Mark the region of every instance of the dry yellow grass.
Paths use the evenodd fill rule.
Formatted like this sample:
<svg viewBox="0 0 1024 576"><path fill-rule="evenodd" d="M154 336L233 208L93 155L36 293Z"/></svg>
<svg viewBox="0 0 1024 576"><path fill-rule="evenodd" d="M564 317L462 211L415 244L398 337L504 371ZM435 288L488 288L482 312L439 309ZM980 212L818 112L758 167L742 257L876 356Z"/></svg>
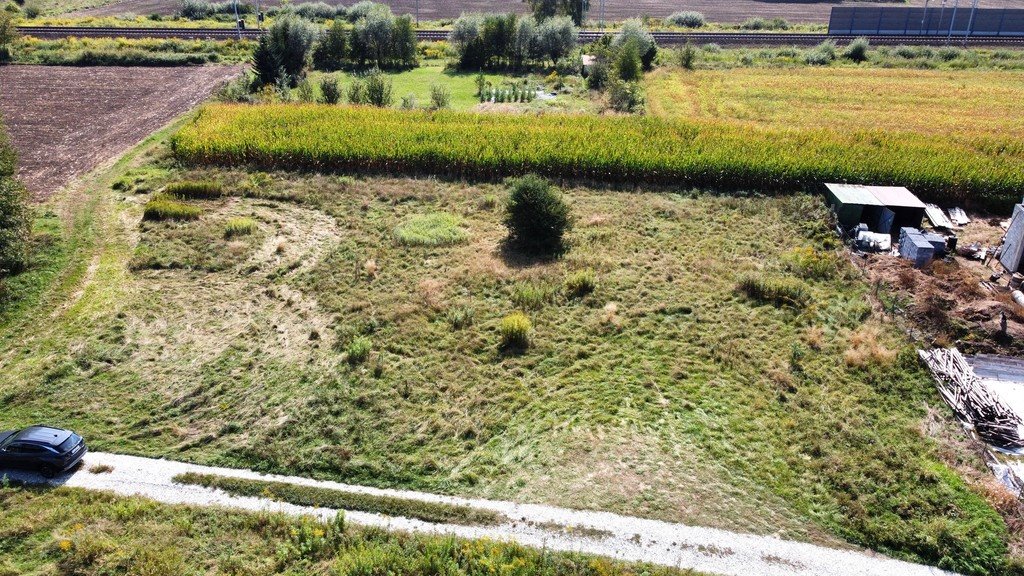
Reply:
<svg viewBox="0 0 1024 576"><path fill-rule="evenodd" d="M1024 99L1024 74L1010 71L946 71L905 69L800 67L683 71L678 68L662 68L647 76L648 106L650 113L657 116L731 120L766 127L827 128L902 130L930 134L961 134L1020 137L1024 132L1024 114L1020 114L1020 104Z"/></svg>

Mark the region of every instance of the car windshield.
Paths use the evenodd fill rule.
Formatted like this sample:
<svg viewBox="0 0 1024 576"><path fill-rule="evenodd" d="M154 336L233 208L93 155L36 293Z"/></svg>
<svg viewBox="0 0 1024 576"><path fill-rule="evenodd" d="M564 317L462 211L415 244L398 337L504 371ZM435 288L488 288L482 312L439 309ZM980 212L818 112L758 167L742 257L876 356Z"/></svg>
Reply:
<svg viewBox="0 0 1024 576"><path fill-rule="evenodd" d="M67 439L58 446L59 451L65 452L71 449L75 446L81 441L81 437L76 434L72 433Z"/></svg>
<svg viewBox="0 0 1024 576"><path fill-rule="evenodd" d="M18 435L19 431L15 431L15 432L11 434L5 439L0 442L0 448L1 448L11 443Z"/></svg>

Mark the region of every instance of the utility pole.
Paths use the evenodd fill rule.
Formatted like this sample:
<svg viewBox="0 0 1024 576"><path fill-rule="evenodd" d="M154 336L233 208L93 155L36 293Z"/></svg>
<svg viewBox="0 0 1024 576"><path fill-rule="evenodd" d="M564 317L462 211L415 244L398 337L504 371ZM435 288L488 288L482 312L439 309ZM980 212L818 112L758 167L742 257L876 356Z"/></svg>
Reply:
<svg viewBox="0 0 1024 576"><path fill-rule="evenodd" d="M416 0L416 26L419 27L420 23L420 0Z"/></svg>
<svg viewBox="0 0 1024 576"><path fill-rule="evenodd" d="M241 21L239 17L238 0L234 0L233 4L235 17L236 29L238 35L238 39L242 41Z"/></svg>
<svg viewBox="0 0 1024 576"><path fill-rule="evenodd" d="M967 46L968 37L972 34L973 30L973 25L975 18L976 13L978 6L979 0L973 0L971 11L966 33L965 34L964 45Z"/></svg>
<svg viewBox="0 0 1024 576"><path fill-rule="evenodd" d="M940 28L943 22L946 0L942 0L940 11L940 16L938 25L936 27L936 35L940 35Z"/></svg>
<svg viewBox="0 0 1024 576"><path fill-rule="evenodd" d="M925 0L923 15L921 23L921 27L918 35L922 35L924 34L926 19L927 21L928 8L928 4L929 0Z"/></svg>

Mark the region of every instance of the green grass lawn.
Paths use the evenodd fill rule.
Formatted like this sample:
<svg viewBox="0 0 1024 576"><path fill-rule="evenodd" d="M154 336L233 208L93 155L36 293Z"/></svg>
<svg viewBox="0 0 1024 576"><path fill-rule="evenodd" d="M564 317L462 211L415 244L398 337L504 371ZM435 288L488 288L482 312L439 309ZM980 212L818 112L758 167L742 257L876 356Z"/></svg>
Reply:
<svg viewBox="0 0 1024 576"><path fill-rule="evenodd" d="M945 409L906 341L895 328L872 319L868 288L836 252L819 198L804 196L746 199L677 191L569 188L564 191L577 219L567 255L556 261L533 261L501 249L503 186L420 179L182 169L162 145L154 145L131 161L144 165L122 178L128 163L98 181L92 227L81 230L94 248L75 257L77 272L43 298L47 306L24 306L0 331L0 428L44 420L82 431L94 448L388 486L606 510L844 546L850 543L979 575L1000 567L1007 558L1007 529L999 516L947 463ZM198 220L138 223L149 193L176 179L221 181L228 197L188 202L202 209ZM404 244L395 231L421 214L455 214L463 242L434 246ZM500 349L500 319L518 310L531 320L530 348L518 354ZM800 289L807 297L778 307L740 290L752 276L769 288ZM243 217L257 223L252 236L226 238L226 224ZM582 271L593 276L596 289L584 295L566 285Z"/></svg>
<svg viewBox="0 0 1024 576"><path fill-rule="evenodd" d="M476 84L477 74L460 72L446 69L443 60L423 60L419 67L404 71L386 73L392 82L394 101L394 105L398 106L403 96L413 95L418 108L430 106L430 89L433 84L441 84L448 87L451 93L451 108L455 110L468 110L479 106ZM596 109L583 90L583 93L561 94L553 101L535 101L529 104L509 104L509 108L527 110L592 111ZM508 75L487 73L484 78L497 88L508 82L521 83L522 79L528 78L532 87L543 83L543 76L535 74L519 75ZM352 74L344 72L329 73L314 71L309 74L309 79L318 94L320 81L328 74L338 79L343 88L351 82Z"/></svg>

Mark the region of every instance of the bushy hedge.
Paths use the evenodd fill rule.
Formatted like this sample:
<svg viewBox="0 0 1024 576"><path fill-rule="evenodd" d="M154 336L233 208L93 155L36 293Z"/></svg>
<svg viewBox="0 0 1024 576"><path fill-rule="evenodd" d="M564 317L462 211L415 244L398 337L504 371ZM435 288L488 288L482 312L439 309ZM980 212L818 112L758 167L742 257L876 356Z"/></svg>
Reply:
<svg viewBox="0 0 1024 576"><path fill-rule="evenodd" d="M434 112L299 105L210 105L173 138L176 156L192 164L246 164L267 169L349 169L398 171L492 178L535 172L541 175L615 182L643 182L778 194L799 190L818 190L823 182L905 185L927 201L1007 209L1024 194L1024 143L1017 139L976 136L943 137L869 130L751 128L720 120L672 120L649 117L605 117L574 115L514 116L443 111Z"/></svg>
<svg viewBox="0 0 1024 576"><path fill-rule="evenodd" d="M22 270L28 263L28 240L30 232L30 214L27 191L15 177L16 155L6 136L2 124L0 124L0 281L6 275Z"/></svg>

